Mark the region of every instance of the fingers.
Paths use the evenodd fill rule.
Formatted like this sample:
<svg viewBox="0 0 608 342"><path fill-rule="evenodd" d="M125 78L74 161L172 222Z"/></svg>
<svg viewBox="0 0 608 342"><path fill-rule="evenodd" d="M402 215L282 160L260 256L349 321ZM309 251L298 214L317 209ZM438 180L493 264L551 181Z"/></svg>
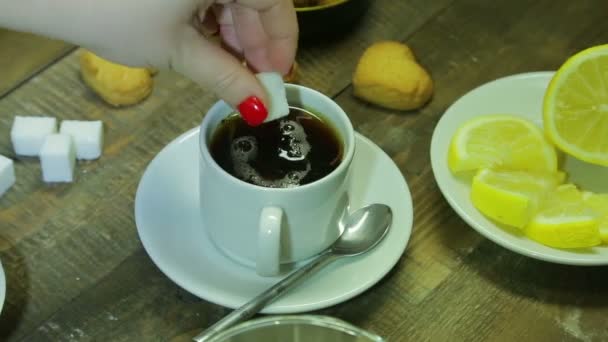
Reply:
<svg viewBox="0 0 608 342"><path fill-rule="evenodd" d="M217 96L225 101L234 108L251 96L256 96L267 104L266 94L253 74L248 70L232 55L217 45L205 40L193 27L185 29L176 48L176 52L171 57L171 64L176 71L191 79L203 87L214 92Z"/></svg>
<svg viewBox="0 0 608 342"><path fill-rule="evenodd" d="M228 50L210 42L200 35L194 27L187 27L179 38L175 51L171 56L171 64L174 69L197 83L201 86L210 90L234 108L239 108L254 96L267 103L266 95L256 77L231 54L239 55L243 54L253 68L259 71L275 70L287 75L294 62L297 47L298 27L292 0L216 0L216 4L224 4L224 6L214 6L215 21L219 24L221 35Z"/></svg>
<svg viewBox="0 0 608 342"><path fill-rule="evenodd" d="M263 27L266 49L266 57L275 70L287 75L292 65L296 55L298 35L298 27L296 15L292 0L235 0L236 4L230 8L234 8L249 9L247 10L238 10L238 16L233 17L239 38L245 54L248 55L247 47L253 48L252 55L255 58L260 58L259 45L261 43L258 38L252 36L247 29L254 29L259 31L259 26ZM257 20L253 19L252 11L257 11ZM237 23L237 18L244 23ZM263 66L262 62L255 60Z"/></svg>
<svg viewBox="0 0 608 342"><path fill-rule="evenodd" d="M272 64L280 71L284 74L288 73L293 63L296 54L298 37L298 25L295 11L292 0L277 0L273 1L267 0L267 2L275 3L271 7L260 11L260 19L270 39L268 55Z"/></svg>
<svg viewBox="0 0 608 342"><path fill-rule="evenodd" d="M217 18L215 12L212 7L207 8L199 10L198 15L194 21L195 27L205 36L213 36L217 35L219 31L219 27Z"/></svg>
<svg viewBox="0 0 608 342"><path fill-rule="evenodd" d="M262 25L259 14L256 10L236 4L230 6L234 24L234 30L237 36L243 51L243 55L247 61L248 65L258 72L272 71L276 70L269 57L269 44L270 40Z"/></svg>
<svg viewBox="0 0 608 342"><path fill-rule="evenodd" d="M213 9L217 19L217 23L219 24L222 41L226 48L233 54L238 57L242 58L243 49L242 48L234 27L233 24L233 18L231 9L227 6L213 5Z"/></svg>

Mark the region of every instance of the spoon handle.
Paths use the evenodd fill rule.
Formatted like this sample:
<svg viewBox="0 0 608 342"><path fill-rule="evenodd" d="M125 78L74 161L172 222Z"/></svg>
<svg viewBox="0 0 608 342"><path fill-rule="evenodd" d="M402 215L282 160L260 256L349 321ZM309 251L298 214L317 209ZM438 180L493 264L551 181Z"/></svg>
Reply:
<svg viewBox="0 0 608 342"><path fill-rule="evenodd" d="M332 261L337 257L328 250L321 254L315 259L299 269L293 272L277 283L231 313L192 339L198 342L208 341L215 334L253 316L269 303L276 299L286 291L299 283L299 281L309 276L326 264Z"/></svg>

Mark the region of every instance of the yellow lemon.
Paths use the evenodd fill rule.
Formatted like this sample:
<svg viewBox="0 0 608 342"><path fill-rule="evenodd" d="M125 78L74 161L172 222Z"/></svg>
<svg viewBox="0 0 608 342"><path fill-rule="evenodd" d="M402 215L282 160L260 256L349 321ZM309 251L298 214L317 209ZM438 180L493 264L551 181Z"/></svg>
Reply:
<svg viewBox="0 0 608 342"><path fill-rule="evenodd" d="M520 171L512 171L485 169L480 169L473 179L471 189L471 200L474 206L484 215L503 224L523 229L539 208L544 195L564 181L565 174L560 172L538 173L531 173Z"/></svg>
<svg viewBox="0 0 608 342"><path fill-rule="evenodd" d="M584 161L601 165L608 166L608 80L607 76L608 64L608 45L601 45L584 50L569 58L558 70L553 77L545 94L543 106L543 119L545 130L549 138L558 148L575 157Z"/></svg>
<svg viewBox="0 0 608 342"><path fill-rule="evenodd" d="M551 196L548 196L542 204L541 210L553 208L553 207L569 203L579 203L583 201L583 195L581 191L575 185L570 183L558 185L552 192Z"/></svg>
<svg viewBox="0 0 608 342"><path fill-rule="evenodd" d="M583 197L586 204L600 216L599 228L600 236L604 243L608 243L608 194L596 194L589 192L584 192Z"/></svg>
<svg viewBox="0 0 608 342"><path fill-rule="evenodd" d="M474 118L466 122L458 128L451 141L448 156L448 166L452 172L470 171L482 168L496 168L526 171L544 171L555 172L557 168L557 157L555 148L545 138L542 130L533 123L522 118L506 114L491 114Z"/></svg>
<svg viewBox="0 0 608 342"><path fill-rule="evenodd" d="M553 247L560 248L582 248L595 246L601 243L599 231L599 216L588 206L584 203L582 194L573 184L566 184L556 188L555 190L548 194L539 211L532 219L525 229L525 234L530 238L542 244Z"/></svg>

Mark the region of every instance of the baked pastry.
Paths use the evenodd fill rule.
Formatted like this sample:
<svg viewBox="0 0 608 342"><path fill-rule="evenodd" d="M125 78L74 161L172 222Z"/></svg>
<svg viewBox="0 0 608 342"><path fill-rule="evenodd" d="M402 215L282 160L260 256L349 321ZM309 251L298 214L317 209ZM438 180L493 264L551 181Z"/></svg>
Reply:
<svg viewBox="0 0 608 342"><path fill-rule="evenodd" d="M80 67L83 80L89 87L105 101L114 106L123 106L132 105L140 102L150 94L153 88L153 80L152 75L156 71L148 68L135 68L122 65L111 62L100 57L85 49L80 56Z"/></svg>
<svg viewBox="0 0 608 342"><path fill-rule="evenodd" d="M291 69L290 69L289 73L283 76L283 81L286 83L297 83L299 80L299 68L298 64L295 60L294 62Z"/></svg>
<svg viewBox="0 0 608 342"><path fill-rule="evenodd" d="M359 60L353 78L354 95L361 99L386 108L400 110L409 110L419 108L429 100L433 92L433 83L431 77L423 67L418 64L412 51L407 45L394 41L383 41L375 43L368 47Z"/></svg>

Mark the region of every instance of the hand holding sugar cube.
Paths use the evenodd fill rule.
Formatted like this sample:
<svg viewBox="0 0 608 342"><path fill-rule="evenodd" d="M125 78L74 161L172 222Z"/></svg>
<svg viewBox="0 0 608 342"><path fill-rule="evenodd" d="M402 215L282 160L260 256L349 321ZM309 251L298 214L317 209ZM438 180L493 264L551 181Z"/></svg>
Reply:
<svg viewBox="0 0 608 342"><path fill-rule="evenodd" d="M286 96L286 92L283 77L279 74L275 72L265 72L256 74L257 79L259 80L266 94L268 109L258 98L253 96L248 98L238 106L238 110L245 121L252 126L257 126L263 123L278 119L289 114L289 107Z"/></svg>

